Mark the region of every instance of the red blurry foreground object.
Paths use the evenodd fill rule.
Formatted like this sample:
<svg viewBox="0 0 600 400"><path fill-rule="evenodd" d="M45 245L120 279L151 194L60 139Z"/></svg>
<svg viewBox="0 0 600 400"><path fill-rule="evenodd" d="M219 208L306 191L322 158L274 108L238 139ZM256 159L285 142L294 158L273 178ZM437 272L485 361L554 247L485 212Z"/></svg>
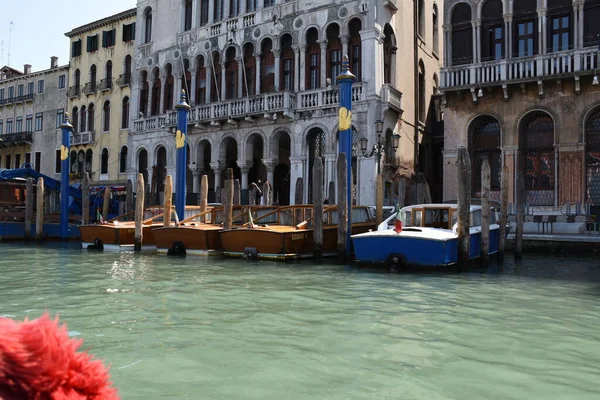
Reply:
<svg viewBox="0 0 600 400"><path fill-rule="evenodd" d="M400 219L396 219L394 229L396 233L400 233L402 230L402 221Z"/></svg>
<svg viewBox="0 0 600 400"><path fill-rule="evenodd" d="M36 320L19 322L0 317L0 399L7 400L33 399L38 400L82 400L86 399L103 400L119 399L116 389L112 388L108 370L100 360L95 360L86 352L77 352L83 341L69 338L66 326L59 326L58 318L53 320L46 314Z"/></svg>

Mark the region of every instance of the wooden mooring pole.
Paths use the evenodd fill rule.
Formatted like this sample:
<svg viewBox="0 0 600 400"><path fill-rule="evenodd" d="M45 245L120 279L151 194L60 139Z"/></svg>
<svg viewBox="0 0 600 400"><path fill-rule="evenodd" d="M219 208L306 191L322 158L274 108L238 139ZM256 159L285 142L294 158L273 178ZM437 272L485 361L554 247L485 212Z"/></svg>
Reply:
<svg viewBox="0 0 600 400"><path fill-rule="evenodd" d="M223 230L228 230L232 228L233 222L233 213L234 191L234 183L233 170L229 167L226 172L225 189L225 193L223 203L225 213Z"/></svg>
<svg viewBox="0 0 600 400"><path fill-rule="evenodd" d="M143 237L143 228L142 224L144 215L145 195L145 187L144 178L143 174L139 173L137 179L136 201L135 218L135 234L134 251L141 251L142 247Z"/></svg>
<svg viewBox="0 0 600 400"><path fill-rule="evenodd" d="M347 178L346 180L347 166L346 155L343 153L339 153L337 160L337 180L338 184L337 199L338 220L337 239L338 262L343 265L346 261L348 220L347 195Z"/></svg>
<svg viewBox="0 0 600 400"><path fill-rule="evenodd" d="M89 224L90 214L90 185L89 172L84 172L82 182L82 215L81 222L83 226Z"/></svg>
<svg viewBox="0 0 600 400"><path fill-rule="evenodd" d="M109 186L106 186L104 191L103 204L102 213L102 217L106 222L109 218L109 212L110 198L111 190Z"/></svg>
<svg viewBox="0 0 600 400"><path fill-rule="evenodd" d="M173 184L173 180L171 175L167 175L165 182L164 192L163 227L171 227L172 202Z"/></svg>
<svg viewBox="0 0 600 400"><path fill-rule="evenodd" d="M458 189L458 227L457 231L458 235L458 266L459 270L464 270L468 269L470 257L469 258L470 250L470 206L471 184L471 162L466 148L462 147L458 151L457 163Z"/></svg>
<svg viewBox="0 0 600 400"><path fill-rule="evenodd" d="M487 156L483 160L481 170L481 183L482 187L481 202L482 211L481 216L481 247L480 262L482 267L486 267L488 263L489 259L490 226L491 212L490 206L491 184L491 172L489 162Z"/></svg>
<svg viewBox="0 0 600 400"><path fill-rule="evenodd" d="M509 195L508 191L509 177L509 169L507 165L505 165L502 170L501 185L501 197L499 229L498 263L503 264L504 260L506 237L506 233L508 221L508 199Z"/></svg>
<svg viewBox="0 0 600 400"><path fill-rule="evenodd" d="M378 227L381 223L383 219L383 210L384 194L383 177L381 173L378 173L376 179L376 227Z"/></svg>
<svg viewBox="0 0 600 400"><path fill-rule="evenodd" d="M524 177L522 171L519 171L517 175L516 187L517 191L516 196L517 200L516 211L515 247L515 255L514 253L515 260L521 260L522 256L522 244L524 224L525 204L525 198Z"/></svg>
<svg viewBox="0 0 600 400"><path fill-rule="evenodd" d="M202 175L200 189L200 212L204 212L207 210L208 198L208 175L204 174L206 175ZM206 216L204 216L200 218L203 223L206 219Z"/></svg>
<svg viewBox="0 0 600 400"><path fill-rule="evenodd" d="M26 184L25 209L24 235L27 240L31 239L31 231L33 220L33 207L34 201L33 178L27 178Z"/></svg>
<svg viewBox="0 0 600 400"><path fill-rule="evenodd" d="M318 264L322 263L323 227L323 208L324 198L322 181L323 183L323 165L320 157L316 157L313 162L312 176L313 188L313 214L314 228L313 232L314 248L314 262Z"/></svg>
<svg viewBox="0 0 600 400"><path fill-rule="evenodd" d="M44 208L45 198L44 194L45 190L44 178L40 177L37 182L36 220L36 239L39 240L43 237L43 226L44 214L45 206Z"/></svg>

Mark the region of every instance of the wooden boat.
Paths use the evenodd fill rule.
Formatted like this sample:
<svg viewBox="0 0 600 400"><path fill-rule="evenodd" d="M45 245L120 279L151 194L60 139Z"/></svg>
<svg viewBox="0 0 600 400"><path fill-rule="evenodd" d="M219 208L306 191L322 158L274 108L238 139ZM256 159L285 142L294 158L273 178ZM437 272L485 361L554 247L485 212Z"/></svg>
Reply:
<svg viewBox="0 0 600 400"><path fill-rule="evenodd" d="M413 267L421 268L430 267L445 267L455 265L458 259L457 210L457 204L425 204L408 206L394 213L378 226L378 230L352 236L353 243L357 262L366 264L387 263L391 267L395 265L402 268ZM472 205L470 209L470 259L479 259L481 252L481 206ZM494 254L498 251L499 239L498 213L492 210L491 214L489 243L488 254ZM401 229L389 228L395 224L399 212L401 224Z"/></svg>
<svg viewBox="0 0 600 400"><path fill-rule="evenodd" d="M83 225L79 227L81 239L82 248L87 249L118 251L127 250L131 251L134 249L135 237L135 212L130 212L117 217L102 223ZM152 229L164 225L164 208L161 206L151 206L144 210L144 219L142 223L143 242L142 251L156 251L156 245ZM186 206L186 215L190 213L197 213L200 207L190 206ZM171 213L172 220L176 221L177 217L173 207Z"/></svg>
<svg viewBox="0 0 600 400"><path fill-rule="evenodd" d="M223 249L223 255L231 257L269 259L281 261L308 258L312 258L314 254L313 225L313 205L296 205L283 207L254 219L253 223L220 232ZM322 247L324 257L337 255L337 229L338 213L337 206L324 206L323 242ZM354 206L352 212L352 233L357 234L375 228L375 216L367 206Z"/></svg>
<svg viewBox="0 0 600 400"><path fill-rule="evenodd" d="M153 234L156 244L158 254L177 255L220 255L222 250L220 234L223 228L224 210L222 206L210 208L203 212L194 215L178 224L168 227L158 227L152 229ZM260 217L278 208L278 206L233 206L233 224L240 226L248 222L250 209L254 216Z"/></svg>

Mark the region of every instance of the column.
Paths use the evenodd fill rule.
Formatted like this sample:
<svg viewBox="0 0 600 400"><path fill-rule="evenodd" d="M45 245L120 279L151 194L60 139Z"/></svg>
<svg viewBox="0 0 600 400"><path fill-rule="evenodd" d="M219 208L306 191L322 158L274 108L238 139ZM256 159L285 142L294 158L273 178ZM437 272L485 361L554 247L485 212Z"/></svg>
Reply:
<svg viewBox="0 0 600 400"><path fill-rule="evenodd" d="M351 56L348 53L348 45L349 35L344 35L346 34L340 36L340 37L342 44L342 58L345 54L346 55L349 57ZM333 76L332 79L333 81Z"/></svg>
<svg viewBox="0 0 600 400"><path fill-rule="evenodd" d="M208 19L208 23L209 25L213 23L214 19L214 6L215 0L209 0Z"/></svg>
<svg viewBox="0 0 600 400"><path fill-rule="evenodd" d="M221 201L220 195L221 185L222 185L221 178L221 174L222 172L220 167L220 163L221 162L217 161L216 162L212 162L211 161L210 166L214 173L215 180L214 189L217 202Z"/></svg>
<svg viewBox="0 0 600 400"><path fill-rule="evenodd" d="M321 54L320 63L321 66L320 71L320 87L325 89L326 85L327 65L326 51L327 49L327 41L325 40L321 42L320 43Z"/></svg>
<svg viewBox="0 0 600 400"><path fill-rule="evenodd" d="M476 38L475 51L474 56L476 56L476 63L480 63L481 61L481 19L480 19L476 21Z"/></svg>
<svg viewBox="0 0 600 400"><path fill-rule="evenodd" d="M267 181L271 183L272 186L274 183L274 176L275 162L274 160L270 160L264 159L263 162L265 165L267 172Z"/></svg>
<svg viewBox="0 0 600 400"><path fill-rule="evenodd" d="M162 75L160 79L161 79L160 94L160 106L158 112L159 116L162 112L163 114L164 106L164 92L163 88L166 83L166 76Z"/></svg>
<svg viewBox="0 0 600 400"><path fill-rule="evenodd" d="M207 65L206 68L206 78L205 99L205 104L210 104L211 100L212 83L214 79L211 65Z"/></svg>
<svg viewBox="0 0 600 400"><path fill-rule="evenodd" d="M246 6L247 0L238 0L240 3L240 8L239 6L240 14L241 15L242 15L246 13Z"/></svg>
<svg viewBox="0 0 600 400"><path fill-rule="evenodd" d="M192 193L197 194L199 194L200 190L200 180L201 172L196 164L191 164L187 167L189 167L191 171L193 176L193 180Z"/></svg>
<svg viewBox="0 0 600 400"><path fill-rule="evenodd" d="M182 88L182 81L181 74L178 74L174 88L173 99L174 105L178 103L179 101L180 96ZM189 101L187 98L185 99Z"/></svg>
<svg viewBox="0 0 600 400"><path fill-rule="evenodd" d="M200 26L199 22L200 8L200 0L193 0L192 11L192 29L195 29Z"/></svg>
<svg viewBox="0 0 600 400"><path fill-rule="evenodd" d="M154 105L153 104L153 96L152 96L154 84L155 84L155 79L151 78L149 82L148 99L147 109L145 110L145 114L143 114L147 117L150 116L152 110Z"/></svg>
<svg viewBox="0 0 600 400"><path fill-rule="evenodd" d="M261 53L255 53L256 67L256 76L255 83L256 85L255 90L256 88L255 94L258 95L260 94L261 70Z"/></svg>
<svg viewBox="0 0 600 400"><path fill-rule="evenodd" d="M576 49L583 49L584 45L583 40L584 42L583 31L584 25L584 21L583 17L584 11L583 12L584 4L578 4L574 13L576 21L575 28L579 34L576 36L577 40Z"/></svg>
<svg viewBox="0 0 600 400"><path fill-rule="evenodd" d="M297 74L299 75L299 85L298 87L300 91L304 91L305 89L306 79L305 75L306 71L306 46L302 45L304 46L299 46L300 60L300 62L298 66L298 70Z"/></svg>
<svg viewBox="0 0 600 400"><path fill-rule="evenodd" d="M248 179L249 169L244 162L244 166L239 168L241 169L241 176L242 177L241 184L241 190L247 190L248 188Z"/></svg>
<svg viewBox="0 0 600 400"><path fill-rule="evenodd" d="M191 86L189 89L190 93L188 95L190 103L190 105L196 105L196 96L197 76L197 72L195 69L191 69L193 70L190 70L191 78Z"/></svg>
<svg viewBox="0 0 600 400"><path fill-rule="evenodd" d="M305 191L308 181L303 172L304 157L290 157L290 205L295 205L295 198L296 186L297 178L303 177L303 186L302 190ZM305 197L303 193L303 203L306 196Z"/></svg>
<svg viewBox="0 0 600 400"><path fill-rule="evenodd" d="M512 24L513 14L507 14L504 16L505 26L505 43L506 59L511 59L513 54L512 45L512 37L513 33Z"/></svg>
<svg viewBox="0 0 600 400"><path fill-rule="evenodd" d="M222 101L226 99L226 63L224 62L222 63L221 64L221 99Z"/></svg>
<svg viewBox="0 0 600 400"><path fill-rule="evenodd" d="M294 90L296 93L299 89L299 75L300 71L299 62L299 47L295 45L292 48L294 52L294 69L293 67L294 75Z"/></svg>
<svg viewBox="0 0 600 400"><path fill-rule="evenodd" d="M443 25L444 38L443 39L443 44L444 52L443 50L444 56L443 54L444 64L442 65L448 66L446 67L452 66L450 61L452 58L452 51L451 34L451 30L449 26L445 25Z"/></svg>
<svg viewBox="0 0 600 400"><path fill-rule="evenodd" d="M279 91L280 81L280 61L281 51L279 50L274 50L273 52L275 57L274 64L275 73L274 76L274 83L275 91Z"/></svg>
<svg viewBox="0 0 600 400"><path fill-rule="evenodd" d="M226 20L229 19L230 15L230 11L229 7L230 1L228 0L221 0L223 3L222 9L223 11L222 20Z"/></svg>
<svg viewBox="0 0 600 400"><path fill-rule="evenodd" d="M238 98L242 98L243 96L244 82L243 76L244 72L243 60L242 56L237 58L238 68ZM243 5L244 4L246 2L242 1Z"/></svg>
<svg viewBox="0 0 600 400"><path fill-rule="evenodd" d="M538 10L538 31L540 36L540 40L538 40L539 45L538 46L538 54L546 54L547 35L546 14L546 9L542 10Z"/></svg>

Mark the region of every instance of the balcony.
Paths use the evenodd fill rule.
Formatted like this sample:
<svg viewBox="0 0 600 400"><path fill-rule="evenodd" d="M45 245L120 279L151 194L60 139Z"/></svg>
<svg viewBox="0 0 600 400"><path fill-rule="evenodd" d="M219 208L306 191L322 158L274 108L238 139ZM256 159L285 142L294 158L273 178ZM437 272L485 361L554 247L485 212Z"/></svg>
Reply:
<svg viewBox="0 0 600 400"><path fill-rule="evenodd" d="M117 85L119 85L121 87L129 86L131 83L131 74L121 74L117 80Z"/></svg>
<svg viewBox="0 0 600 400"><path fill-rule="evenodd" d="M4 148L12 146L28 145L32 144L32 131L24 131L22 132L16 132L0 135L0 148Z"/></svg>
<svg viewBox="0 0 600 400"><path fill-rule="evenodd" d="M79 85L75 86L73 86L69 87L68 92L68 97L71 98L77 97L80 95L81 89Z"/></svg>
<svg viewBox="0 0 600 400"><path fill-rule="evenodd" d="M519 83L530 81L564 78L588 74L593 74L594 70L599 67L598 62L598 50L594 47L581 50L571 50L528 57L521 57L504 60L493 61L442 68L441 73L441 89L447 90L451 89L455 90L471 88L477 85L488 85L514 83ZM579 84L578 77L576 79L577 91Z"/></svg>
<svg viewBox="0 0 600 400"><path fill-rule="evenodd" d="M105 78L107 79L102 79L100 83L100 91L102 92L107 91L111 91L113 85L112 78Z"/></svg>
<svg viewBox="0 0 600 400"><path fill-rule="evenodd" d="M85 88L83 90L84 94L89 95L94 94L97 90L97 86L96 82L88 82L84 87Z"/></svg>
<svg viewBox="0 0 600 400"><path fill-rule="evenodd" d="M77 133L71 134L71 146L82 146L87 145L94 144L95 140L95 131L91 131L87 132Z"/></svg>
<svg viewBox="0 0 600 400"><path fill-rule="evenodd" d="M403 113L402 104L402 93L395 88L390 84L384 84L381 91L381 99L383 103L384 108L390 109L400 114L400 117Z"/></svg>
<svg viewBox="0 0 600 400"><path fill-rule="evenodd" d="M34 95L32 94L26 94L28 95L23 95L5 99L0 100L0 106L18 104L25 103L23 102L29 103L34 101Z"/></svg>
<svg viewBox="0 0 600 400"><path fill-rule="evenodd" d="M233 124L248 117L261 117L273 120L277 119L277 113L281 113L290 120L295 119L295 112L314 111L318 109L337 108L339 104L339 86L330 88L310 90L297 93L287 91L263 94L256 96L227 100L219 103L201 104L192 107L188 116L188 123L217 125L226 121ZM134 132L141 132L151 130L159 130L176 125L176 110L164 115L152 116L134 121ZM366 101L366 88L364 83L357 83L352 86L352 100L357 103Z"/></svg>

